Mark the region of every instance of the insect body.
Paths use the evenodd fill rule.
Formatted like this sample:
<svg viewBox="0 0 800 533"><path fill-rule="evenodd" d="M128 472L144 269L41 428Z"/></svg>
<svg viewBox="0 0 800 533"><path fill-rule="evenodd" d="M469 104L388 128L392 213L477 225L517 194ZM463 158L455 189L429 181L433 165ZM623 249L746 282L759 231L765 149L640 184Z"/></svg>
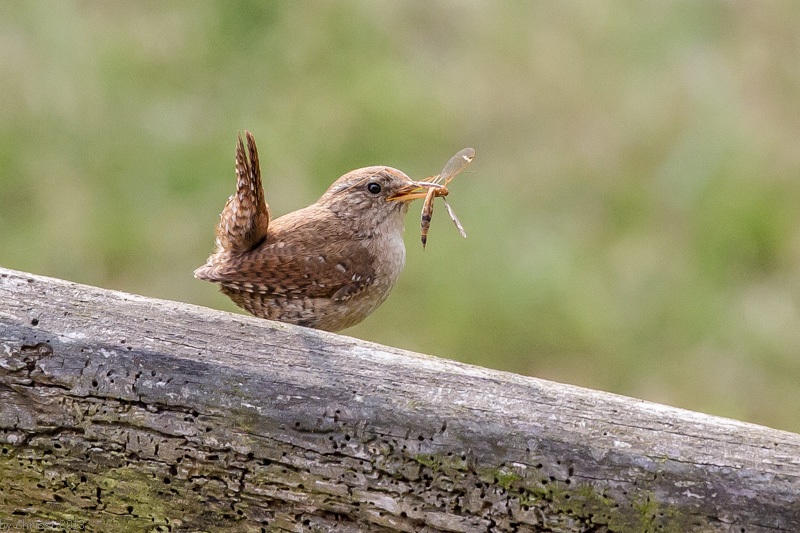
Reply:
<svg viewBox="0 0 800 533"><path fill-rule="evenodd" d="M433 206L434 198L438 196L442 197L449 215L462 236L466 238L466 234L463 227L445 198L449 193L446 187L451 180L468 166L472 161L475 155L475 150L472 148L465 148L453 156L447 163L440 174L425 180L429 183L439 185L439 187L430 187L427 192L422 209L421 222L421 241L425 249L433 211Z"/></svg>

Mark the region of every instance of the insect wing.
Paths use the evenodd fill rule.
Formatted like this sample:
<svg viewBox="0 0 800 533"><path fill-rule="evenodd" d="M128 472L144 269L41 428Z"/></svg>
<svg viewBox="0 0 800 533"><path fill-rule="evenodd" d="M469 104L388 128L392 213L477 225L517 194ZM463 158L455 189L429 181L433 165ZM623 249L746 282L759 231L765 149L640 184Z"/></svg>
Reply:
<svg viewBox="0 0 800 533"><path fill-rule="evenodd" d="M447 163L439 176L444 180L444 186L446 186L452 179L466 168L472 161L475 155L475 150L472 148L465 148L453 156Z"/></svg>
<svg viewBox="0 0 800 533"><path fill-rule="evenodd" d="M450 217L454 223L460 233L462 237L466 238L467 236L463 227L458 218L455 214L453 210L447 201L445 197L442 197L446 208Z"/></svg>

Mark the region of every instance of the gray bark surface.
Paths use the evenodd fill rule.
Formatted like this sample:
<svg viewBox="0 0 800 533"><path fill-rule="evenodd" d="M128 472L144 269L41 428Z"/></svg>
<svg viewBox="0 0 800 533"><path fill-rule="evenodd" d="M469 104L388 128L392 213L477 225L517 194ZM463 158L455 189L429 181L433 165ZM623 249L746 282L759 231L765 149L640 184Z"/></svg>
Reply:
<svg viewBox="0 0 800 533"><path fill-rule="evenodd" d="M600 392L462 364L327 333L184 304L121 293L0 268L0 524L38 523L67 532L77 525L88 531L373 531L438 532L442 531L663 532L709 531L746 532L800 531L800 435Z"/></svg>

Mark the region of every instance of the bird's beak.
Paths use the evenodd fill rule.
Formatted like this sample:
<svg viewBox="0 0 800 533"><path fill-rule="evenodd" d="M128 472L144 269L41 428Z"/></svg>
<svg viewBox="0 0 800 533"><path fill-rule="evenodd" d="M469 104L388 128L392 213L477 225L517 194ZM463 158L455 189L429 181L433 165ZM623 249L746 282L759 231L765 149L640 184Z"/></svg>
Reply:
<svg viewBox="0 0 800 533"><path fill-rule="evenodd" d="M443 185L421 181L411 181L409 184L397 190L393 195L388 197L386 201L399 201L406 202L424 198L428 195L428 190L432 188L436 190L434 196L445 196L450 193Z"/></svg>

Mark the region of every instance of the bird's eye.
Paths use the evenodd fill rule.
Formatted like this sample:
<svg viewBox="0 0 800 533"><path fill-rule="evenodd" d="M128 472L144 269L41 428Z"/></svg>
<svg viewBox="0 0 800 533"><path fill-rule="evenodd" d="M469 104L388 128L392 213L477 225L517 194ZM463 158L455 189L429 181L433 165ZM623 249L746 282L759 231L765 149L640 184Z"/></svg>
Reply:
<svg viewBox="0 0 800 533"><path fill-rule="evenodd" d="M367 185L367 189L370 193L375 194L377 194L381 192L381 185L375 182L372 182Z"/></svg>

